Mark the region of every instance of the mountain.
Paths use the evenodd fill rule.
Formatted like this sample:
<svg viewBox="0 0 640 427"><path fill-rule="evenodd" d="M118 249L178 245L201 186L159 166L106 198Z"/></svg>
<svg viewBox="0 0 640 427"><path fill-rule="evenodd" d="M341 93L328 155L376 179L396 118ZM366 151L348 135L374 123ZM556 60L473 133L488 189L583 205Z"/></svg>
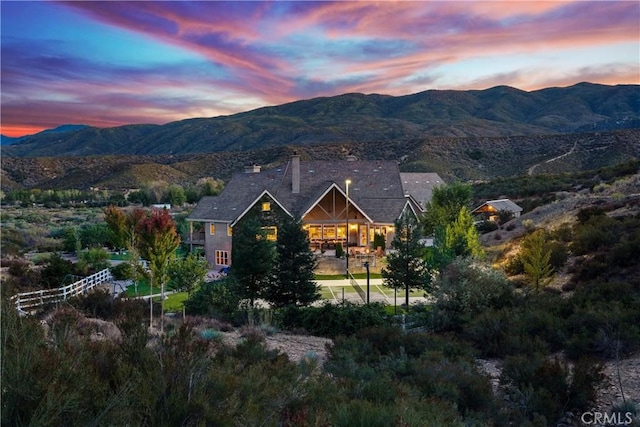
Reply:
<svg viewBox="0 0 640 427"><path fill-rule="evenodd" d="M10 145L15 144L28 138L37 138L43 135L54 134L58 134L77 131L89 127L88 125L76 124L64 124L52 129L48 129L35 134L21 137L9 137L4 135L0 135L0 145Z"/></svg>
<svg viewBox="0 0 640 427"><path fill-rule="evenodd" d="M14 138L16 137L9 137L4 135L0 135L0 145L5 146L11 145L16 143L20 141L21 139L20 137Z"/></svg>
<svg viewBox="0 0 640 427"><path fill-rule="evenodd" d="M446 90L431 90L406 96L366 95L355 93L304 100L227 116L181 120L163 125L136 124L110 128L86 127L66 132L45 132L22 138L19 142L2 148L3 156L26 157L113 155L154 155L256 150L285 146L307 146L327 144L377 143L434 137L454 138L547 135L640 128L640 85L622 85L612 86L581 83L567 88L551 88L528 92L505 86L500 86L485 90L454 91Z"/></svg>

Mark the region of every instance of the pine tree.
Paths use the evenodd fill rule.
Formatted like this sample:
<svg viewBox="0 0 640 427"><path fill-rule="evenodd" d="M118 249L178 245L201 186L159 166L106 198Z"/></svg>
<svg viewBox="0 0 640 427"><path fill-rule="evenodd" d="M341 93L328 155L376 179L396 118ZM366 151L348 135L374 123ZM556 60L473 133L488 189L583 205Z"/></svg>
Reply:
<svg viewBox="0 0 640 427"><path fill-rule="evenodd" d="M302 222L291 218L287 216L282 222L278 231L276 247L276 263L273 274L264 294L265 299L275 307L282 307L290 305L307 306L320 298L319 287L314 280L314 271L316 264L313 254L310 249L308 236L302 227Z"/></svg>
<svg viewBox="0 0 640 427"><path fill-rule="evenodd" d="M382 274L385 286L397 289L404 287L406 292L406 305L409 306L409 292L411 288L417 288L426 290L430 290L431 278L431 273L423 258L424 254L424 246L420 243L421 235L420 227L416 219L411 212L405 211L401 217L395 222L395 235L391 244L393 251L387 257L387 267L382 270Z"/></svg>
<svg viewBox="0 0 640 427"><path fill-rule="evenodd" d="M252 308L256 300L262 296L262 291L266 286L271 275L275 259L274 244L268 240L266 233L261 227L258 218L250 218L234 227L232 257L233 262L231 273L237 281L239 295L244 299L248 299Z"/></svg>
<svg viewBox="0 0 640 427"><path fill-rule="evenodd" d="M541 229L535 231L525 238L522 246L520 255L522 260L526 276L533 282L536 290L538 290L541 283L552 274L553 270L550 260L552 251L547 241L546 231Z"/></svg>
<svg viewBox="0 0 640 427"><path fill-rule="evenodd" d="M445 229L445 245L453 251L454 256L471 257L481 257L483 253L479 240L479 234L475 226L473 218L468 208L462 206L455 221L447 225Z"/></svg>

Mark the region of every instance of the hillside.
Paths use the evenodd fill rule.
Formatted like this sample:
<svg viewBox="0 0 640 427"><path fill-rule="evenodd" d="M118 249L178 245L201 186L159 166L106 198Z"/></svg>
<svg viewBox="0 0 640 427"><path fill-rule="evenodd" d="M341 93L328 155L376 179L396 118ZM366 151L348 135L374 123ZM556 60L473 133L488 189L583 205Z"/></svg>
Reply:
<svg viewBox="0 0 640 427"><path fill-rule="evenodd" d="M192 183L203 177L213 177L225 180L248 164L255 163L267 168L286 163L295 150L306 160L342 160L349 151L361 159L396 159L403 171L421 171L436 172L446 179L481 180L525 174L532 169L536 174L580 171L614 165L631 158L640 158L640 129L613 132L561 135L476 138L432 138L301 146L287 146L247 151L176 155L141 156L31 157L1 157L2 190L39 188L44 189L85 188L94 187L116 189L137 188L147 183L159 180L180 184Z"/></svg>
<svg viewBox="0 0 640 427"><path fill-rule="evenodd" d="M528 92L504 86L483 90L455 91L432 90L404 96L350 94L299 101L228 116L189 119L161 125L137 124L104 129L88 127L61 133L42 132L2 148L2 156L31 157L113 155L148 155L206 153L255 150L293 145L300 146L417 140L436 137L451 138L546 135L640 128L640 87L636 85L611 86L581 83L567 88L552 88Z"/></svg>

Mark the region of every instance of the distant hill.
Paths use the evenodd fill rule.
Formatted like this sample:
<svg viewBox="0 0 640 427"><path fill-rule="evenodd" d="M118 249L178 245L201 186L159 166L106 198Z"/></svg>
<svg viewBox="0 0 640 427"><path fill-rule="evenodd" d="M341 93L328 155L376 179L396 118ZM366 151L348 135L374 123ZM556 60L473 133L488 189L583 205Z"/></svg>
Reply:
<svg viewBox="0 0 640 427"><path fill-rule="evenodd" d="M432 90L405 96L349 94L298 101L278 106L268 107L229 116L187 119L162 125L137 124L110 128L85 127L64 132L42 132L2 148L2 156L31 157L114 155L153 155L203 153L256 150L286 146L307 146L333 144L376 143L437 138L507 137L592 132L640 128L640 85L622 85L612 86L581 83L567 88L551 88L528 92L504 86L483 90L455 91Z"/></svg>
<svg viewBox="0 0 640 427"><path fill-rule="evenodd" d="M304 160L342 160L349 152L361 159L375 160L379 159L398 160L402 171L438 172L446 181L457 179L467 181L482 180L534 173L553 173L589 170L615 165L633 158L640 158L640 129L607 132L547 135L453 138L438 137L399 139L392 141L380 141L298 146L291 145L237 152L230 152L145 156L138 155L46 157L35 158L2 156L0 176L3 190L36 188L45 189L86 189L93 187L116 189L136 188L157 181L180 184L195 183L199 178L212 177L227 180L233 173L242 171L244 166L255 163L267 168L285 164L296 150Z"/></svg>

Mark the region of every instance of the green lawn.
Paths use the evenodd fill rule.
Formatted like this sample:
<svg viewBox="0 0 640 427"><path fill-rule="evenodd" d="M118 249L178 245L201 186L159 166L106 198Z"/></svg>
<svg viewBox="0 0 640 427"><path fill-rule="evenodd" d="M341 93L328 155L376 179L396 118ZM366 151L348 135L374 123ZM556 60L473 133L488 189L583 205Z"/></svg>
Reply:
<svg viewBox="0 0 640 427"><path fill-rule="evenodd" d="M136 296L135 290L135 286L132 284L128 286L126 290L125 295L129 297L141 296L150 295L150 287L149 283L147 279L143 279L138 282L138 292ZM153 286L153 294L157 294L161 293L161 288Z"/></svg>
<svg viewBox="0 0 640 427"><path fill-rule="evenodd" d="M188 292L179 292L168 295L164 302L164 308L165 312L182 312L184 303L188 297Z"/></svg>

